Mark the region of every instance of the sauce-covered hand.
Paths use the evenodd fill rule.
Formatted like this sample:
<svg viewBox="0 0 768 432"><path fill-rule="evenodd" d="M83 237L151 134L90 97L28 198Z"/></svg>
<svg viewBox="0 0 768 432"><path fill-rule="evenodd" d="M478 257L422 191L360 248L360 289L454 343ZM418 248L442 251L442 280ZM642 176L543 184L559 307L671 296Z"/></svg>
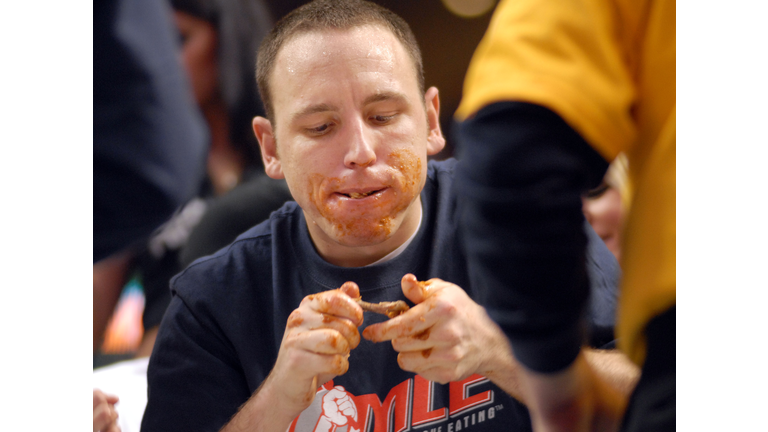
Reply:
<svg viewBox="0 0 768 432"><path fill-rule="evenodd" d="M276 362L273 369L263 385L272 397L278 398L282 406L293 409L297 413L309 406L313 399L318 386L339 375L345 374L349 367L348 358L351 350L357 347L360 341L360 335L357 327L363 323L363 311L352 299L359 297L359 289L356 284L348 282L338 289L311 295L304 298L299 306L289 317Z"/></svg>
<svg viewBox="0 0 768 432"><path fill-rule="evenodd" d="M399 316L382 323L369 326L363 331L363 337L374 342L391 340L394 349L399 352L398 363L402 369L414 372L431 381L442 383L461 380L475 373L488 376L502 369L514 367L515 363L506 337L486 313L485 309L476 303L457 285L436 278L420 283L413 274L406 274L401 281L403 292L416 306Z"/></svg>

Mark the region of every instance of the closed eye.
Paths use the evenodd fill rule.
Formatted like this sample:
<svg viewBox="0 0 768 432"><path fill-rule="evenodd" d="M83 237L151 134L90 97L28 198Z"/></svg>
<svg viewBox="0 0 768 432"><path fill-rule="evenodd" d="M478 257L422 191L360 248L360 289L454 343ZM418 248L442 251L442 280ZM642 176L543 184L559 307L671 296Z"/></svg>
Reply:
<svg viewBox="0 0 768 432"><path fill-rule="evenodd" d="M311 128L306 128L305 130L308 134L317 136L322 135L328 132L332 125L331 123L326 123L319 126Z"/></svg>
<svg viewBox="0 0 768 432"><path fill-rule="evenodd" d="M395 118L397 114L394 114L390 115L375 115L371 117L371 120L375 123L380 125L384 125L389 123Z"/></svg>

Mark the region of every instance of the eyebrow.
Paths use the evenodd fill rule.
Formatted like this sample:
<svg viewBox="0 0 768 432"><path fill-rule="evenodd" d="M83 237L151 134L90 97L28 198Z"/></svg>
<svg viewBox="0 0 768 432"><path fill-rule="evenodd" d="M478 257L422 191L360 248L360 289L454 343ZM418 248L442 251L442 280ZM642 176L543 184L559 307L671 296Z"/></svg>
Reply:
<svg viewBox="0 0 768 432"><path fill-rule="evenodd" d="M362 106L384 101L393 101L401 103L407 103L407 98L401 93L390 91L385 91L373 94L365 98L362 104ZM333 111L339 110L336 106L324 103L321 103L308 106L292 115L292 122L296 122L303 117L317 113Z"/></svg>
<svg viewBox="0 0 768 432"><path fill-rule="evenodd" d="M402 94L398 92L388 91L384 91L369 96L364 100L362 105L365 106L373 103L392 100L393 101L403 103L407 103L406 97Z"/></svg>
<svg viewBox="0 0 768 432"><path fill-rule="evenodd" d="M317 104L308 106L292 115L292 122L294 122L305 116L317 113L324 112L339 110L335 106L323 103Z"/></svg>

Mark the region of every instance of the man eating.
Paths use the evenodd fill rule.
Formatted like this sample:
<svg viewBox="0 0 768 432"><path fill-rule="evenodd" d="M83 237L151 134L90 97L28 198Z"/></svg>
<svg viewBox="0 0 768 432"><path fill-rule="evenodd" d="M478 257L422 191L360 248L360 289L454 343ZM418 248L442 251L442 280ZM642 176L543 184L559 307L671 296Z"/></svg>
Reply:
<svg viewBox="0 0 768 432"><path fill-rule="evenodd" d="M506 338L477 302L483 291L469 284L465 259L456 232L457 207L452 179L457 161L427 162L446 145L438 122L440 105L437 88L424 89L420 50L412 33L402 18L368 1L318 1L303 6L279 21L260 46L256 76L268 116L252 120L268 176L285 179L295 200L212 256L198 260L171 281L174 296L162 324L148 368L149 398L141 430L241 430L314 432L397 431L530 430L530 417L518 397L517 366ZM593 244L588 261L595 302L590 315L594 343L612 323L618 265L597 236L586 228ZM625 387L633 379L618 353L588 351L588 357L612 367L595 367ZM357 298L370 302L407 300L412 307L394 318L363 312ZM606 386L606 393L623 389Z"/></svg>

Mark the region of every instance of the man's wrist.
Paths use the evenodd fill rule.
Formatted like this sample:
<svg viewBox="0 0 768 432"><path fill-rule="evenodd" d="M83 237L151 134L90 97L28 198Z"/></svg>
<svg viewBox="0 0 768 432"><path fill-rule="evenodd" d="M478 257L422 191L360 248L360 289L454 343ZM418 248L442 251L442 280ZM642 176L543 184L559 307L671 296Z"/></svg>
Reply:
<svg viewBox="0 0 768 432"><path fill-rule="evenodd" d="M492 350L489 350L485 359L479 368L478 373L486 377L507 393L513 397L524 403L523 396L520 388L519 371L520 367L512 352L509 342L505 335L498 328L498 335L490 340L490 345L496 348Z"/></svg>
<svg viewBox="0 0 768 432"><path fill-rule="evenodd" d="M280 386L276 385L272 377L268 377L249 399L221 432L236 432L248 430L257 430L265 432L284 432L290 424L306 407L302 407L287 398L285 394L277 390Z"/></svg>
<svg viewBox="0 0 768 432"><path fill-rule="evenodd" d="M257 398L259 405L263 405L264 409L273 410L277 407L280 407L280 412L275 414L287 417L289 423L305 409L311 404L315 393L314 389L299 397L292 397L283 391L287 386L276 381L273 376L269 376L261 388L255 393L254 398Z"/></svg>

